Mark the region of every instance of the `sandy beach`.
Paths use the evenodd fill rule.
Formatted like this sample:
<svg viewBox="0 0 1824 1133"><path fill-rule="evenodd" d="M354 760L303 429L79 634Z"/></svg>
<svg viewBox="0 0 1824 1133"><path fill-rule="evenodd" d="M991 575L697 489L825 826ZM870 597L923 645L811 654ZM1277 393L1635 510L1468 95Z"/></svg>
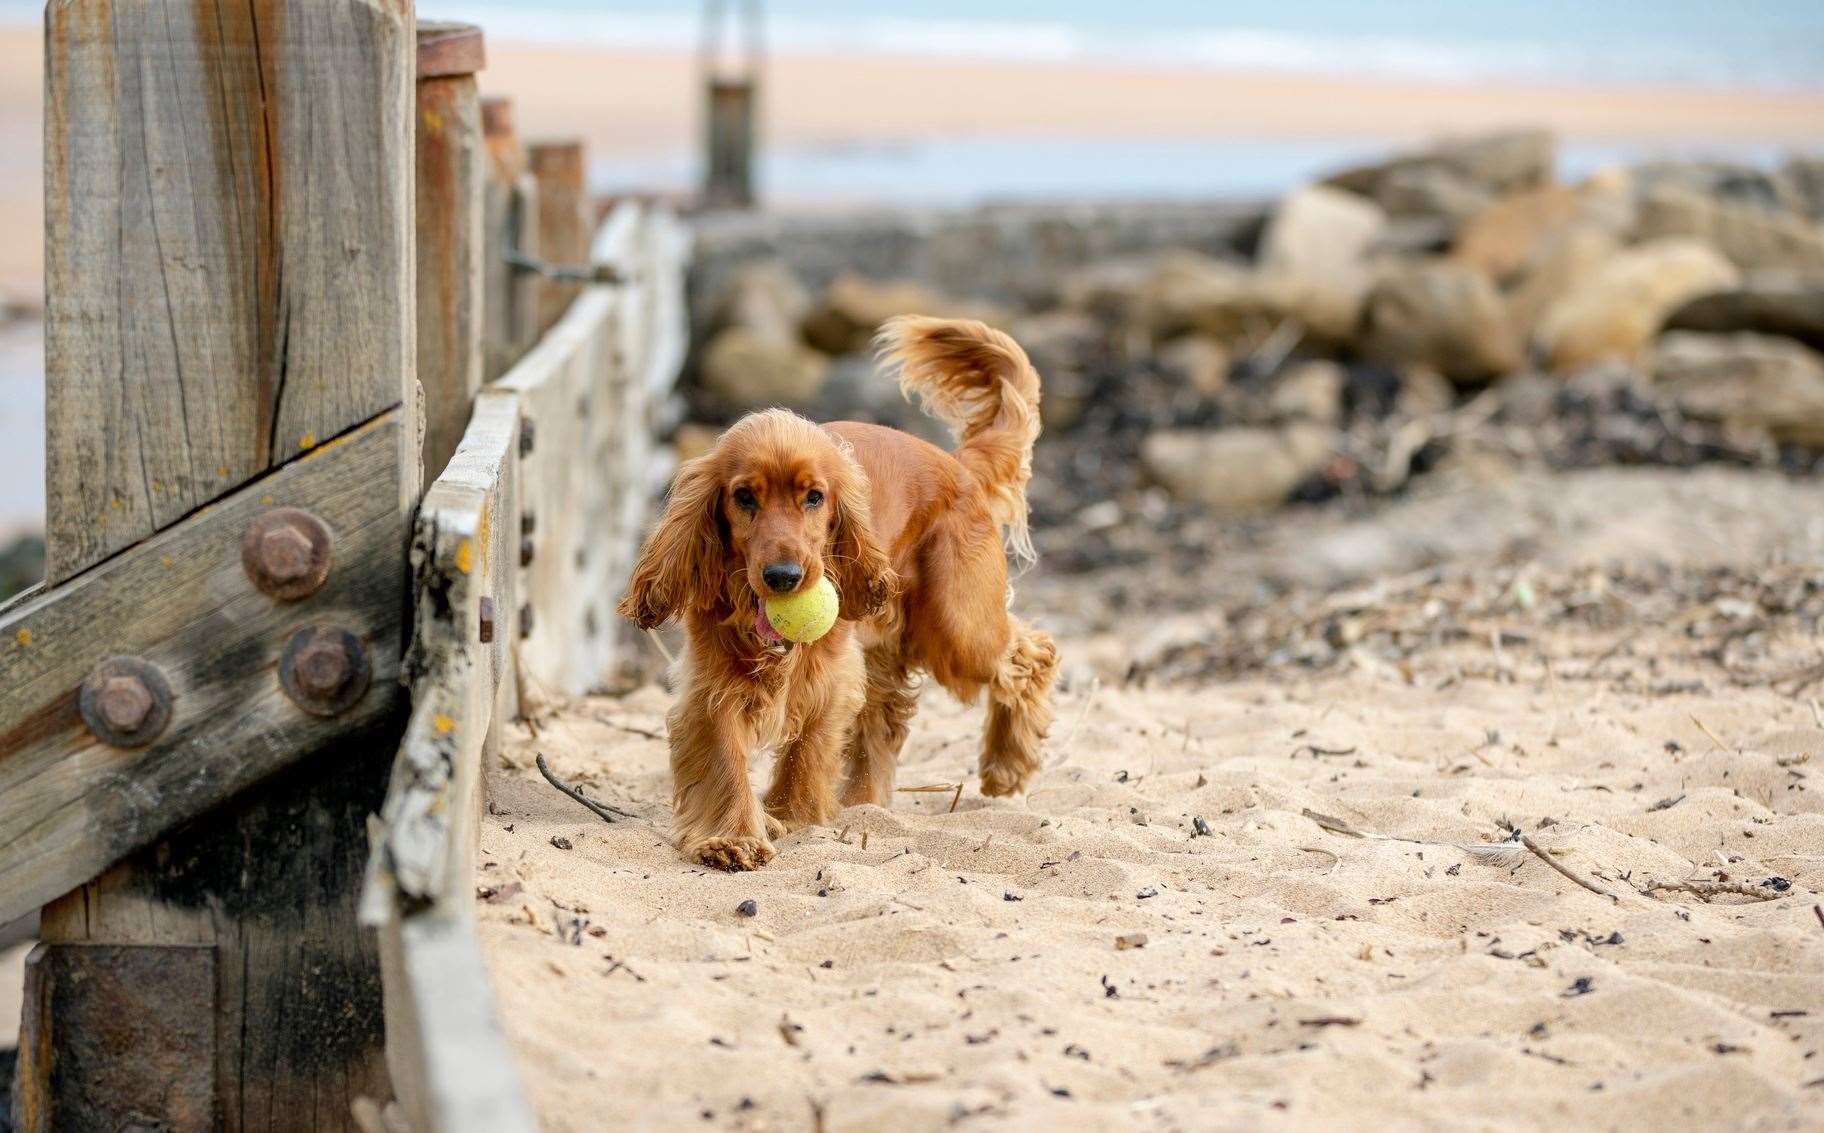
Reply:
<svg viewBox="0 0 1824 1133"><path fill-rule="evenodd" d="M757 874L718 875L681 862L666 841L665 692L655 685L574 705L508 742L481 839L479 916L497 991L530 1093L546 1128L905 1129L947 1128L1810 1129L1824 1116L1824 800L1815 789L1824 736L1816 702L1720 678L1690 621L1650 625L1507 614L1504 647L1479 628L1395 667L1364 658L1320 675L1291 670L1165 683L1129 679L1164 627L1114 632L1098 597L1109 579L1038 580L1026 600L1061 636L1069 674L1042 779L1022 803L983 800L970 778L981 716L927 692L900 774L892 808L861 807L781 841L779 860ZM1502 592L1498 562L1526 546L1540 596L1607 577L1577 556L1696 569L1815 555L1818 532L1787 525L1788 507L1820 489L1747 473L1596 472L1455 492L1461 512L1559 510L1454 563L1462 584ZM530 766L539 752L562 774L639 818L607 827L551 790ZM1344 528L1328 517L1285 526L1258 549L1268 557ZM1522 848L1494 849L1510 824L1614 900L1581 887ZM1692 540L1672 518L1727 513L1729 545ZM1753 897L1647 888L1721 876L1743 883ZM1621 540L1591 542L1606 505L1634 515ZM1450 601L1450 586L1427 584L1385 617ZM1397 532L1436 500L1397 505L1380 519ZM1201 614L1202 641L1233 633L1213 608ZM1272 572L1265 558L1234 560L1237 574Z"/></svg>
<svg viewBox="0 0 1824 1133"><path fill-rule="evenodd" d="M812 147L946 138L1303 139L1393 144L1439 134L1523 124L1555 128L1568 143L1703 144L1814 148L1824 141L1824 93L1497 83L1467 85L1230 73L1189 68L783 55L770 60L765 87L765 136L771 147ZM525 136L582 135L597 161L619 157L644 162L694 152L698 95L695 57L674 51L637 53L492 42L482 89L515 97ZM40 291L42 42L35 28L0 28L0 294L35 300Z"/></svg>

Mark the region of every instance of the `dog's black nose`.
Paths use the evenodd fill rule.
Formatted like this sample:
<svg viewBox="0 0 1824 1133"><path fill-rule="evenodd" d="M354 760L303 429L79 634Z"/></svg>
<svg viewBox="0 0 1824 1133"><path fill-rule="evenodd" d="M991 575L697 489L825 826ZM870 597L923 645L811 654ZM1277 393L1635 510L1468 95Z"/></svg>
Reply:
<svg viewBox="0 0 1824 1133"><path fill-rule="evenodd" d="M798 564L787 562L780 562L767 565L762 569L762 577L769 588L778 593L788 593L794 590L802 580L804 572Z"/></svg>

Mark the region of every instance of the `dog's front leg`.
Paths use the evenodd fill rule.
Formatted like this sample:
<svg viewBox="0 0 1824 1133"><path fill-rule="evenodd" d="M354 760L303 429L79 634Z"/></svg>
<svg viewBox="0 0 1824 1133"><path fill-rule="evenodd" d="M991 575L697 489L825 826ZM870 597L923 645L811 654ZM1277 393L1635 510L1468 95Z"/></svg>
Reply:
<svg viewBox="0 0 1824 1133"><path fill-rule="evenodd" d="M688 694L672 711L670 723L670 749L674 788L674 836L680 852L689 860L727 871L758 869L776 856L761 809L748 780L748 756L754 741L753 730L739 707L709 705Z"/></svg>

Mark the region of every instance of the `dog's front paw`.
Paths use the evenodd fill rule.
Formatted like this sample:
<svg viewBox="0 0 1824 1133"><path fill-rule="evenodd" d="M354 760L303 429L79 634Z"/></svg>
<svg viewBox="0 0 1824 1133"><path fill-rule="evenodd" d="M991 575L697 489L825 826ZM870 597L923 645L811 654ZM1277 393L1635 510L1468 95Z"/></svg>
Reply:
<svg viewBox="0 0 1824 1133"><path fill-rule="evenodd" d="M684 853L687 858L709 867L729 872L754 871L772 860L777 855L774 846L767 838L754 836L708 838L686 847Z"/></svg>

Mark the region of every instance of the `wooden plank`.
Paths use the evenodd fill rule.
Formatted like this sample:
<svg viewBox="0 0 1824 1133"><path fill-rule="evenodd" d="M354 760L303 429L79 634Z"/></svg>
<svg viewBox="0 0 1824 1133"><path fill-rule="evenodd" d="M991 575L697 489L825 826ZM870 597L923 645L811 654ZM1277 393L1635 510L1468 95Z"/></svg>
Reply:
<svg viewBox="0 0 1824 1133"><path fill-rule="evenodd" d="M583 142L576 140L536 142L528 147L529 169L537 184L538 200L537 214L541 257L550 266L575 267L583 265L590 243L592 228L586 189L586 174ZM552 328L581 289L581 284L547 276L539 282L538 323L541 330Z"/></svg>
<svg viewBox="0 0 1824 1133"><path fill-rule="evenodd" d="M396 410L298 460L64 585L45 592L0 617L0 918L11 919L92 878L104 868L341 734L386 717L403 699L397 683L405 594L401 552L407 533L388 486L400 479L401 415ZM280 602L256 589L242 566L241 536L255 517L279 507L300 507L321 518L334 534L334 560L322 589L300 602ZM122 653L156 665L173 690L169 728L147 747L117 749L95 739L77 712L77 691L99 660ZM319 624L345 626L363 641L371 669L369 688L353 707L333 719L311 715L292 702L274 675L292 633Z"/></svg>
<svg viewBox="0 0 1824 1133"><path fill-rule="evenodd" d="M481 326L483 303L483 192L486 164L477 84L473 74L458 69L481 61L481 31L466 24L422 23L419 27L419 59L416 200L417 302L417 371L424 401L423 467L428 478L442 472L467 425L471 403L482 381Z"/></svg>
<svg viewBox="0 0 1824 1133"><path fill-rule="evenodd" d="M215 957L215 986L201 996L154 961L144 971L135 997L115 1004L123 1023L149 1028L200 1012L214 1037L214 1059L203 1044L190 1051L191 1063L213 1083L217 1121L210 1130L344 1130L355 1133L351 1107L358 1097L384 1099L391 1090L383 1054L381 967L377 941L356 922L356 897L366 859L365 824L380 805L391 752L402 727L402 706L364 730L346 732L189 827L139 853L45 910L41 933L76 975L87 968L93 945L130 945L154 955L199 945ZM83 1044L77 1022L53 1015L48 1029L63 1073L99 1081L119 1070L105 1051ZM136 1095L135 1105L149 1112L165 1095L155 1092ZM64 1121L55 1128L118 1128Z"/></svg>
<svg viewBox="0 0 1824 1133"><path fill-rule="evenodd" d="M19 1133L54 1133L59 1129L152 1129L204 1133L219 1127L212 1077L216 1044L211 1010L216 990L216 952L208 947L116 947L55 948L39 944L27 959L16 1112ZM143 1000L147 987L181 987L187 994L175 1010L158 1010ZM145 1098L157 1099L155 1111L142 1105Z"/></svg>
<svg viewBox="0 0 1824 1133"><path fill-rule="evenodd" d="M489 167L484 192L484 380L492 381L507 370L533 345L539 332L538 303L541 281L536 274L514 264L514 259L537 260L541 254L538 225L538 187L528 171L528 160L516 130L511 100L491 97L482 101L482 121Z"/></svg>
<svg viewBox="0 0 1824 1133"><path fill-rule="evenodd" d="M485 762L498 751L500 727L513 711L518 567L519 397L510 391L492 390L479 397L470 426L446 471L428 490L414 530L412 557L417 610L408 660L414 707L375 832L363 918L380 932L385 980L389 1066L396 1096L414 1129L448 1131L532 1130L536 1127L524 1102L493 1004L472 921L475 846Z"/></svg>
<svg viewBox="0 0 1824 1133"><path fill-rule="evenodd" d="M48 583L65 580L316 444L413 397L412 183L407 155L412 143L413 16L409 0L258 0L238 7L159 0L69 0L46 9L46 362ZM400 507L416 501L416 479L401 483Z"/></svg>

